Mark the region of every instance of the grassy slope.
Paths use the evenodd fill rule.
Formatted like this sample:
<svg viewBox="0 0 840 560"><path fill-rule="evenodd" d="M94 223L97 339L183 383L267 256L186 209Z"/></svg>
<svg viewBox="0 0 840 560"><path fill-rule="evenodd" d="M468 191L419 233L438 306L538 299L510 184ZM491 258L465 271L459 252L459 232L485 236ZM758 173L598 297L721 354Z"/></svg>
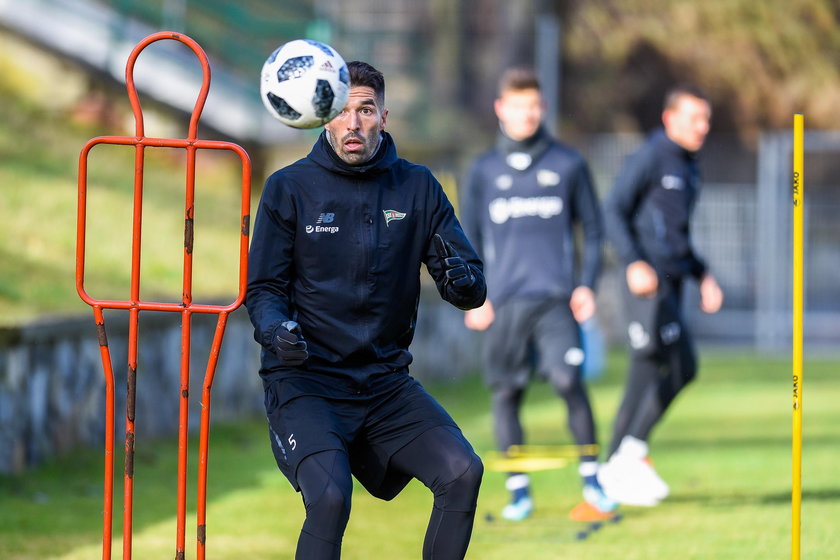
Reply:
<svg viewBox="0 0 840 560"><path fill-rule="evenodd" d="M506 498L502 473L486 472L469 558L484 560L517 558L552 559L761 559L788 557L790 544L790 412L789 367L786 361L723 353L709 353L703 361L702 379L684 395L654 437L656 466L672 485L673 497L654 509L625 508L625 520L578 543L573 537L577 527L565 517L580 497L574 468L533 474L538 510L532 519L515 525L497 520ZM269 559L290 558L303 512L299 499L273 465L262 421L215 428L211 449L208 534L209 557L219 559L251 557ZM101 511L101 461L98 451L80 452L20 477L0 479L0 557L12 560L46 559L77 560L98 557ZM840 434L836 419L836 390L832 388L834 363L812 362L806 368L803 529L803 558L811 560L836 558L840 547L836 537L834 513L840 494L834 470L836 442ZM393 502L380 502L357 487L343 558L361 560L379 557L398 560L418 557L431 500L424 487L414 483ZM174 546L174 441L138 442L134 547L136 558L171 557ZM457 385L431 388L458 420L480 453L492 449L487 392L474 378ZM543 385L530 392L525 416L532 443L567 443L563 408ZM612 355L607 376L593 385L593 395L604 436L619 395L623 356ZM194 532L188 531L187 554L194 555ZM115 554L121 547L117 520ZM496 521L485 521L487 512L496 515ZM193 500L194 486L191 474L189 496ZM118 499L114 511L119 518L121 507Z"/></svg>
<svg viewBox="0 0 840 560"><path fill-rule="evenodd" d="M0 227L0 324L14 323L48 313L82 312L85 308L74 289L76 233L77 175L81 147L98 132L68 124L68 120L26 108L25 103L0 103L0 208L3 216ZM88 237L86 286L93 297L121 299L128 297L134 160L132 147L99 146L92 149L88 161ZM199 151L196 193L195 299L229 298L235 291L238 248L240 186L239 159L230 152ZM183 257L185 150L155 148L146 151L141 297L177 301L181 293L181 273Z"/></svg>

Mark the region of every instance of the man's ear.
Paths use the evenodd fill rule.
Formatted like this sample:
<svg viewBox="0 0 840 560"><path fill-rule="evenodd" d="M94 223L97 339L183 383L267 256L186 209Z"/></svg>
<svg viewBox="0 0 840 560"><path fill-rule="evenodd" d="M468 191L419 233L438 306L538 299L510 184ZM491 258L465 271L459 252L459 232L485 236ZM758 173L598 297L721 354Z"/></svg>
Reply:
<svg viewBox="0 0 840 560"><path fill-rule="evenodd" d="M667 109L663 109L661 117L661 120L663 124L666 129L669 127L672 114L671 110Z"/></svg>
<svg viewBox="0 0 840 560"><path fill-rule="evenodd" d="M494 109L497 119L502 120L503 104L502 100L497 98L494 102Z"/></svg>

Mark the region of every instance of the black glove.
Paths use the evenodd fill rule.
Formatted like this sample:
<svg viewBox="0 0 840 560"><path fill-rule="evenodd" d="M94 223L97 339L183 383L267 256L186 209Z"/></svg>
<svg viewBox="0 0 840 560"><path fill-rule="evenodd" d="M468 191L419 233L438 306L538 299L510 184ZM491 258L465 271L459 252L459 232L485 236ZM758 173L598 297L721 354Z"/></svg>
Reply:
<svg viewBox="0 0 840 560"><path fill-rule="evenodd" d="M475 278L469 266L450 244L443 240L439 234L434 234L433 238L435 246L436 252L439 258L446 277L446 282L452 284L456 289L461 290L472 287L475 282Z"/></svg>
<svg viewBox="0 0 840 560"><path fill-rule="evenodd" d="M294 321L285 321L276 328L272 340L272 347L274 352L285 366L295 366L303 364L309 356L307 349L307 344L303 339L299 325Z"/></svg>

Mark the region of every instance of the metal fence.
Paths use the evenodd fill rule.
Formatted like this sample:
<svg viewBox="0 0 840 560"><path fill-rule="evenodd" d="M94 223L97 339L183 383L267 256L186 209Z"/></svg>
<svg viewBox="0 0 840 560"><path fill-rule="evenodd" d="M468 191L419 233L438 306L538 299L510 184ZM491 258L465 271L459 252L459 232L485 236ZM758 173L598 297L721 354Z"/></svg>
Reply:
<svg viewBox="0 0 840 560"><path fill-rule="evenodd" d="M757 280L756 284L755 339L759 348L771 350L789 346L791 327L792 277L791 263L792 245L791 239L792 207L791 179L792 173L792 137L789 131L763 135L760 142L756 202L759 219L756 225ZM840 272L840 223L837 218L840 207L840 196L838 192L840 133L812 131L805 134L805 165L804 172L805 206L805 339L815 345L828 345L840 342L840 301L837 296L837 279Z"/></svg>
<svg viewBox="0 0 840 560"><path fill-rule="evenodd" d="M788 130L763 134L754 152L735 139L711 137L701 157L701 167L706 178L694 215L693 234L696 248L707 260L725 292L725 307L716 315L705 315L697 309L698 298L696 286L688 286L686 292L688 318L699 339L719 343L754 344L759 350L785 352L790 349L792 288L791 247L792 198L791 187L792 136ZM840 167L840 132L814 132L806 133L805 188L806 197L805 284L805 338L811 348L826 349L840 342L840 300L837 280L840 276ZM591 136L572 141L589 160L602 199L611 187L625 157L634 151L643 140L642 135L611 134ZM613 289L618 274L609 249L604 288ZM608 295L607 309L615 309Z"/></svg>

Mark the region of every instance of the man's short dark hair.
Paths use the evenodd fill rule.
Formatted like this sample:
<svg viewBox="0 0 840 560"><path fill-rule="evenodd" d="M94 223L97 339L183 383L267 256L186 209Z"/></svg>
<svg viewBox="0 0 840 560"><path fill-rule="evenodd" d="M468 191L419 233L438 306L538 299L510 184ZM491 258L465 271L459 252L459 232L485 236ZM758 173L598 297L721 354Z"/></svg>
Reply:
<svg viewBox="0 0 840 560"><path fill-rule="evenodd" d="M664 98L663 107L664 110L673 109L678 102L680 97L687 95L693 97L709 102L709 99L703 90L694 84L686 83L682 83L671 87L667 91Z"/></svg>
<svg viewBox="0 0 840 560"><path fill-rule="evenodd" d="M371 65L365 62L359 61L352 61L347 64L350 77L350 86L364 86L372 88L375 94L377 103L380 105L380 108L384 107L385 89L385 82L383 74Z"/></svg>
<svg viewBox="0 0 840 560"><path fill-rule="evenodd" d="M533 89L540 90L540 84L536 73L531 68L523 67L513 67L506 70L502 75L499 81L498 88L498 92L499 96L508 91L519 91Z"/></svg>

